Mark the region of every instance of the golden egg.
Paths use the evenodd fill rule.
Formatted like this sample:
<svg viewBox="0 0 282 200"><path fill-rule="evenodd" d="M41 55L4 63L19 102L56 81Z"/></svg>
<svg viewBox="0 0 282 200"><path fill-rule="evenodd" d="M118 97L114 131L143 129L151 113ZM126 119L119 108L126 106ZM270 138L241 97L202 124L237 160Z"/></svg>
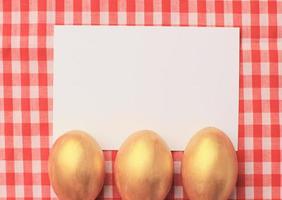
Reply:
<svg viewBox="0 0 282 200"><path fill-rule="evenodd" d="M182 165L181 169L182 173L182 180L185 192L190 200L224 200L228 199L233 190L236 183L238 172L238 166L236 153L232 144L228 137L220 130L212 127L208 127L201 130L193 136L185 149L182 161Z"/></svg>
<svg viewBox="0 0 282 200"><path fill-rule="evenodd" d="M80 131L70 131L58 138L52 148L49 156L48 167L49 177L54 190L60 200L92 200L97 197L102 188L104 180L104 159L102 150L98 144L91 136L84 132Z"/></svg>
<svg viewBox="0 0 282 200"><path fill-rule="evenodd" d="M169 191L172 183L173 175L173 162L172 155L169 148L163 139L159 135L152 131L144 130L135 133L128 137L119 150L116 157L114 169L115 175L115 179L118 190L123 200L163 200Z"/></svg>

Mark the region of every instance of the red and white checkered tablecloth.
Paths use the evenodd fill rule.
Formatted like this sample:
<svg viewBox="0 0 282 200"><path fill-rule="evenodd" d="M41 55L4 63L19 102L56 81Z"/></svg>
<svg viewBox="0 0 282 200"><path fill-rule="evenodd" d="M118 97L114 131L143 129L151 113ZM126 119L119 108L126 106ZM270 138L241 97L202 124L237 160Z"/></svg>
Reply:
<svg viewBox="0 0 282 200"><path fill-rule="evenodd" d="M282 154L281 150L282 142L281 133L282 115L282 1L258 1L220 0L214 1L208 0L202 1L172 0L27 0L0 0L0 47L1 60L0 65L0 199L57 199L52 191L47 172L47 162L49 151L52 131L52 91L53 29L55 24L94 25L100 25L191 26L214 26L241 27L240 72L239 132L238 138L239 144L238 156L239 162L239 174L237 186L230 199L282 199ZM113 161L116 155L116 151L105 151L106 165L106 178L104 188L100 195L99 199L120 199L113 181ZM173 152L175 172L174 177L174 183L167 199L184 199L180 176L180 163L182 152Z"/></svg>

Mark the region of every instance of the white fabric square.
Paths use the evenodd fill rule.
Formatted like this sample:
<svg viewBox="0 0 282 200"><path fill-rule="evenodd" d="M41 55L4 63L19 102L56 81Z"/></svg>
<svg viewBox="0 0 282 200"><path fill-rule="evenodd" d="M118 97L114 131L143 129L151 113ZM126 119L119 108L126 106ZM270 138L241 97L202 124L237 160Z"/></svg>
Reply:
<svg viewBox="0 0 282 200"><path fill-rule="evenodd" d="M53 61L47 61L47 73L49 74L53 74Z"/></svg>
<svg viewBox="0 0 282 200"><path fill-rule="evenodd" d="M38 148L38 149L42 146L40 145L41 143L40 136L38 135L33 135L31 138L31 147L35 149Z"/></svg>
<svg viewBox="0 0 282 200"><path fill-rule="evenodd" d="M112 198L113 196L113 186L109 185L104 185L103 189L104 193L103 197L104 195L104 198Z"/></svg>
<svg viewBox="0 0 282 200"><path fill-rule="evenodd" d="M233 24L233 14L229 13L224 13L224 25L227 26L232 26Z"/></svg>
<svg viewBox="0 0 282 200"><path fill-rule="evenodd" d="M272 173L272 163L270 162L265 162L261 163L263 164L263 173L264 175L268 175Z"/></svg>
<svg viewBox="0 0 282 200"><path fill-rule="evenodd" d="M281 74L282 74L282 63L278 62L278 73ZM282 49L282 38L280 44L281 42L281 51Z"/></svg>
<svg viewBox="0 0 282 200"><path fill-rule="evenodd" d="M64 11L64 23L67 24L73 24L73 18L74 12Z"/></svg>
<svg viewBox="0 0 282 200"><path fill-rule="evenodd" d="M38 61L30 61L29 64L29 72L32 74L37 74L38 72Z"/></svg>
<svg viewBox="0 0 282 200"><path fill-rule="evenodd" d="M263 199L272 199L272 187L268 186L263 186Z"/></svg>
<svg viewBox="0 0 282 200"><path fill-rule="evenodd" d="M29 46L29 48L37 48L38 47L38 43L37 39L38 41L38 36L32 35L31 34L28 38Z"/></svg>
<svg viewBox="0 0 282 200"><path fill-rule="evenodd" d="M174 186L174 198L177 198L182 199L184 195L183 192L183 187L181 186Z"/></svg>
<svg viewBox="0 0 282 200"><path fill-rule="evenodd" d="M245 145L244 145L246 150L253 150L254 149L253 146L253 137L245 137L244 139Z"/></svg>
<svg viewBox="0 0 282 200"><path fill-rule="evenodd" d="M39 98L39 86L30 86L30 98Z"/></svg>
<svg viewBox="0 0 282 200"><path fill-rule="evenodd" d="M252 45L251 39L247 38L242 38L241 41L241 48L244 50L251 50L251 43ZM249 64L245 62L242 64L246 65L244 64Z"/></svg>
<svg viewBox="0 0 282 200"><path fill-rule="evenodd" d="M2 173L6 172L6 160L2 160L1 158L0 163L0 172ZM0 146L0 148L4 147L5 146ZM0 139L2 139L1 136Z"/></svg>
<svg viewBox="0 0 282 200"><path fill-rule="evenodd" d="M243 88L244 96L244 100L252 100L253 98L253 92L252 88Z"/></svg>
<svg viewBox="0 0 282 200"><path fill-rule="evenodd" d="M53 111L48 111L49 122L50 120L52 123L53 119ZM50 139L50 141L51 141L51 140Z"/></svg>
<svg viewBox="0 0 282 200"><path fill-rule="evenodd" d="M136 12L135 15L135 23L138 25L144 25L144 12Z"/></svg>
<svg viewBox="0 0 282 200"><path fill-rule="evenodd" d="M36 24L38 21L38 11L30 11L29 14L29 23L32 24Z"/></svg>
<svg viewBox="0 0 282 200"><path fill-rule="evenodd" d="M0 185L0 198L6 199L7 197L7 192L6 194L7 188L6 190L6 185Z"/></svg>
<svg viewBox="0 0 282 200"><path fill-rule="evenodd" d="M13 99L14 98L21 98L21 86L12 86Z"/></svg>
<svg viewBox="0 0 282 200"><path fill-rule="evenodd" d="M47 91L48 89L47 93L48 97L51 97L49 98L53 97L53 90L52 86L47 86Z"/></svg>
<svg viewBox="0 0 282 200"><path fill-rule="evenodd" d="M282 26L282 13L277 13L277 26L280 27Z"/></svg>
<svg viewBox="0 0 282 200"><path fill-rule="evenodd" d="M100 23L101 25L105 25L109 24L109 13L107 12L100 12Z"/></svg>
<svg viewBox="0 0 282 200"><path fill-rule="evenodd" d="M244 119L245 125L252 125L253 123L253 113L249 112L245 112L244 115Z"/></svg>
<svg viewBox="0 0 282 200"><path fill-rule="evenodd" d="M40 123L40 113L41 112L32 110L31 112L30 110L31 123L36 123L36 124Z"/></svg>
<svg viewBox="0 0 282 200"><path fill-rule="evenodd" d="M174 161L174 173L176 174L180 174L181 170L181 161Z"/></svg>
<svg viewBox="0 0 282 200"><path fill-rule="evenodd" d="M0 96L1 98L4 97L4 87L1 86L0 89ZM1 122L3 118L1 117L5 117L0 115L0 122ZM4 112L1 108L0 113L3 112ZM3 121L4 121L4 120L3 119Z"/></svg>
<svg viewBox="0 0 282 200"><path fill-rule="evenodd" d="M254 199L254 188L251 186L246 186L245 189L245 198L248 199Z"/></svg>
<svg viewBox="0 0 282 200"><path fill-rule="evenodd" d="M15 173L23 173L24 172L23 167L23 161L21 160L15 160L14 163L14 169Z"/></svg>
<svg viewBox="0 0 282 200"><path fill-rule="evenodd" d="M0 97L4 97L4 87L1 86L0 89ZM3 116L0 116L0 123L2 119L1 117ZM1 114L1 111L5 112L1 109L0 112Z"/></svg>
<svg viewBox="0 0 282 200"><path fill-rule="evenodd" d="M91 24L91 12L83 11L82 14L82 24Z"/></svg>
<svg viewBox="0 0 282 200"><path fill-rule="evenodd" d="M20 36L12 35L11 38L11 48L20 48Z"/></svg>
<svg viewBox="0 0 282 200"><path fill-rule="evenodd" d="M46 36L46 48L53 48L53 37L51 36ZM51 61L46 61L49 62Z"/></svg>
<svg viewBox="0 0 282 200"><path fill-rule="evenodd" d="M21 62L19 61L14 60L10 62L12 62L12 72L13 74L17 74L21 73Z"/></svg>
<svg viewBox="0 0 282 200"><path fill-rule="evenodd" d="M3 24L3 14L1 14L0 17L0 24ZM0 195L0 197L1 197L1 196Z"/></svg>
<svg viewBox="0 0 282 200"><path fill-rule="evenodd" d="M174 25L179 25L180 23L180 13L172 12L171 15L171 24Z"/></svg>
<svg viewBox="0 0 282 200"><path fill-rule="evenodd" d="M11 12L11 20L12 24L20 24L21 22L21 12L20 12L14 11L16 12Z"/></svg>
<svg viewBox="0 0 282 200"><path fill-rule="evenodd" d="M40 174L41 172L41 161L39 160L32 160L32 171L33 173L37 173Z"/></svg>
<svg viewBox="0 0 282 200"><path fill-rule="evenodd" d="M245 174L253 174L254 172L254 163L252 162L245 162Z"/></svg>
<svg viewBox="0 0 282 200"><path fill-rule="evenodd" d="M127 21L127 13L125 12L120 12L116 13L118 14L118 24L121 25L126 25Z"/></svg>
<svg viewBox="0 0 282 200"><path fill-rule="evenodd" d="M212 26L215 25L215 13L207 13L206 16L206 22L208 26Z"/></svg>
<svg viewBox="0 0 282 200"><path fill-rule="evenodd" d="M251 14L249 13L242 13L242 25L245 26L250 26L251 24Z"/></svg>
<svg viewBox="0 0 282 200"><path fill-rule="evenodd" d="M112 169L113 165L112 167L112 161L105 161L105 172L108 173L112 173Z"/></svg>
<svg viewBox="0 0 282 200"><path fill-rule="evenodd" d="M188 24L191 25L197 25L198 23L198 13L192 12L190 13L188 13Z"/></svg>
<svg viewBox="0 0 282 200"><path fill-rule="evenodd" d="M246 75L252 75L252 63L243 63L243 74Z"/></svg>
<svg viewBox="0 0 282 200"><path fill-rule="evenodd" d="M265 125L271 125L271 118L270 120L271 117L269 112L262 112L262 124Z"/></svg>
<svg viewBox="0 0 282 200"><path fill-rule="evenodd" d="M262 140L262 150L271 150L272 146L271 145L271 137L263 137Z"/></svg>
<svg viewBox="0 0 282 200"><path fill-rule="evenodd" d="M24 198L24 185L15 185L15 197L20 198Z"/></svg>
<svg viewBox="0 0 282 200"><path fill-rule="evenodd" d="M260 64L261 68L261 75L266 75L267 77L270 73L269 74L270 67L269 63L262 63Z"/></svg>
<svg viewBox="0 0 282 200"><path fill-rule="evenodd" d="M161 25L162 23L162 13L160 12L154 12L153 15L153 24L156 25Z"/></svg>
<svg viewBox="0 0 282 200"><path fill-rule="evenodd" d="M20 111L13 111L13 123L21 123L22 121L22 112Z"/></svg>
<svg viewBox="0 0 282 200"><path fill-rule="evenodd" d="M4 135L0 135L0 148L4 149L5 147L5 136ZM0 116L1 118L1 113L2 113L4 112L0 111ZM1 120L0 122L2 123Z"/></svg>
<svg viewBox="0 0 282 200"><path fill-rule="evenodd" d="M268 26L269 24L268 20L269 22L269 14L265 13L260 13L259 16L260 20L259 24L260 22L260 26Z"/></svg>
<svg viewBox="0 0 282 200"><path fill-rule="evenodd" d="M259 41L260 46L260 50L269 50L269 39L267 38L268 39L264 38L261 38ZM263 64L262 62L261 64Z"/></svg>
<svg viewBox="0 0 282 200"><path fill-rule="evenodd" d="M23 147L23 143L22 138L24 137L17 135L13 136L14 138L12 139L14 139L13 141L14 143L13 142L14 148L22 149Z"/></svg>
<svg viewBox="0 0 282 200"><path fill-rule="evenodd" d="M33 197L36 198L41 198L42 197L41 186L42 185L35 185L35 183L32 187L33 191Z"/></svg>
<svg viewBox="0 0 282 200"><path fill-rule="evenodd" d="M55 24L55 12L53 11L43 11L46 13L47 19L46 18L47 24Z"/></svg>

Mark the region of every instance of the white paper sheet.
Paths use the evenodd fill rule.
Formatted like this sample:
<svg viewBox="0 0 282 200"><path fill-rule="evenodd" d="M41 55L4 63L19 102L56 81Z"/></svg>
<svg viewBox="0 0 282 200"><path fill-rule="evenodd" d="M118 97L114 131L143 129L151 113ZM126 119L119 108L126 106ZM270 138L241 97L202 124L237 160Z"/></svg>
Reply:
<svg viewBox="0 0 282 200"><path fill-rule="evenodd" d="M67 130L80 129L89 132L99 143L103 149L118 149L126 137L137 130L150 129L160 134L166 141L172 150L183 150L192 135L198 130L207 126L215 126L226 132L237 150L238 126L239 80L239 28L204 28L182 27L138 27L94 26L55 26L54 47L54 57L53 136L54 140Z"/></svg>

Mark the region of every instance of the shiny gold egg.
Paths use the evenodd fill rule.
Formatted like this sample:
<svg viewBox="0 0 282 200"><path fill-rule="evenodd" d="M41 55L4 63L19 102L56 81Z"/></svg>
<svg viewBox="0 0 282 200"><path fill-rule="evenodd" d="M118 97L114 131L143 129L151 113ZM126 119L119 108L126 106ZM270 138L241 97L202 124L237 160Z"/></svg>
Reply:
<svg viewBox="0 0 282 200"><path fill-rule="evenodd" d="M189 143L185 149L182 161L182 165L181 169L182 173L182 180L185 192L190 200L227 200L233 190L237 180L238 168L236 153L232 144L228 137L220 130L212 127L208 127L201 130L193 136Z"/></svg>
<svg viewBox="0 0 282 200"><path fill-rule="evenodd" d="M60 200L92 200L96 198L102 188L104 180L104 159L102 150L98 144L91 136L84 132L80 131L70 131L58 138L52 148L49 156L48 167L49 177L54 190Z"/></svg>
<svg viewBox="0 0 282 200"><path fill-rule="evenodd" d="M115 179L118 190L123 200L163 200L169 191L172 183L173 173L173 162L172 155L167 145L159 135L152 131L144 130L135 133L128 137L119 150L116 157L114 169L115 175Z"/></svg>

